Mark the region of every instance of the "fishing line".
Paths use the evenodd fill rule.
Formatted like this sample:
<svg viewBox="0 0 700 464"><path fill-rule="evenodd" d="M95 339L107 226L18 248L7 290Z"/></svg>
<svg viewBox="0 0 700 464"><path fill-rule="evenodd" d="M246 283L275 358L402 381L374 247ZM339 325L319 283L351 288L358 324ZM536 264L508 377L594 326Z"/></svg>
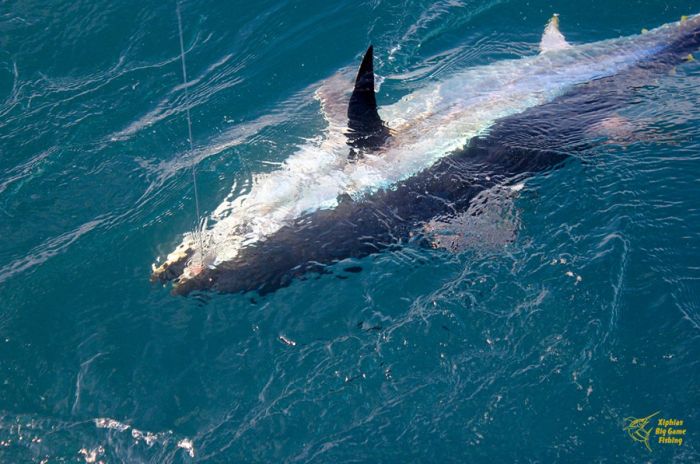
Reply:
<svg viewBox="0 0 700 464"><path fill-rule="evenodd" d="M192 126L189 103L188 82L185 56L182 21L179 2L176 2L176 13L178 21L178 26L180 50L185 101L185 107L188 132L188 136L190 151L191 156L194 151L193 145ZM200 267L203 263L203 254L204 250L203 246L202 227L198 190L196 171L196 164L193 160L192 169L192 176L194 189L195 207L197 222L195 233L198 238L200 251Z"/></svg>

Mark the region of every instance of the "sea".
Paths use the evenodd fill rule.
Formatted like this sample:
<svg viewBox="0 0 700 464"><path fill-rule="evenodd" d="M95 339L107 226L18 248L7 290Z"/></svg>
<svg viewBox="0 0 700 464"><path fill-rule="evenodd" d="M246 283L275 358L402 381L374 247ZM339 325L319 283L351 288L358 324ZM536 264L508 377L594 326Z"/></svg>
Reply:
<svg viewBox="0 0 700 464"><path fill-rule="evenodd" d="M634 89L634 105L619 111L611 137L598 137L562 167L530 177L513 202L517 226L508 240L479 240L456 253L411 245L355 261L352 273L310 275L272 293L172 295L172 286L149 282L150 271L197 225L194 170L201 218L210 215L222 201L247 194L257 177L272 171L327 127L314 91L339 70L356 68L367 46L373 43L380 106L470 67L536 55L544 26L555 12L568 42L578 44L636 34L700 11L700 0L407 0L193 1L17 0L0 2L0 463L689 463L700 462L700 54ZM180 16L188 79L184 85L177 11ZM186 121L191 114L192 149Z"/></svg>

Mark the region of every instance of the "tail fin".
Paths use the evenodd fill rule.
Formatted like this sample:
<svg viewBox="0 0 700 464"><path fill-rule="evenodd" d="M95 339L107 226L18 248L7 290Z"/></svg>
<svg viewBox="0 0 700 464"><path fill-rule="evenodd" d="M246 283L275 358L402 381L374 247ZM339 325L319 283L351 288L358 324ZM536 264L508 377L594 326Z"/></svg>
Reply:
<svg viewBox="0 0 700 464"><path fill-rule="evenodd" d="M389 131L382 121L378 113L374 87L375 83L373 65L373 47L370 45L365 54L356 77L355 86L350 100L347 114L348 118L348 143L351 147L359 149L375 149L380 147L389 135Z"/></svg>

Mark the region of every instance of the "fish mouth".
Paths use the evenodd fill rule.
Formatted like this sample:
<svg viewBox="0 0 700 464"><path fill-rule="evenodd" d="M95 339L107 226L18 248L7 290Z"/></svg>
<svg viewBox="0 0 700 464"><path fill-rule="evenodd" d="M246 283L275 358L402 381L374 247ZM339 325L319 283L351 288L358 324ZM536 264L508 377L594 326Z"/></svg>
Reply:
<svg viewBox="0 0 700 464"><path fill-rule="evenodd" d="M181 277L181 278L175 280L171 289L171 295L176 296L187 296L193 291L199 288L195 279Z"/></svg>
<svg viewBox="0 0 700 464"><path fill-rule="evenodd" d="M211 269L202 264L189 263L189 265L186 265L182 273L175 279L173 279L173 283L171 291L171 295L186 296L196 290L204 288L213 281L210 270Z"/></svg>

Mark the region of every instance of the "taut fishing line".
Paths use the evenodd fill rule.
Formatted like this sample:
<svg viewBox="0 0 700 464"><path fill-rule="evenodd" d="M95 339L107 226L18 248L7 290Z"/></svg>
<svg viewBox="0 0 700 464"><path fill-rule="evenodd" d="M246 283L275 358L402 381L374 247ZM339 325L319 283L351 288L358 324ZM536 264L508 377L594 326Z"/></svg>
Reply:
<svg viewBox="0 0 700 464"><path fill-rule="evenodd" d="M182 21L179 2L176 2L176 13L178 21L178 26L181 62L182 68L183 83L185 99L185 106L190 154L194 153L192 130L192 126L189 103L188 83L184 44ZM199 244L200 266L203 264L203 251L204 253L202 231L203 225L201 219L196 170L196 163L192 162L192 176L194 189L195 207L197 222L195 233L198 239Z"/></svg>

